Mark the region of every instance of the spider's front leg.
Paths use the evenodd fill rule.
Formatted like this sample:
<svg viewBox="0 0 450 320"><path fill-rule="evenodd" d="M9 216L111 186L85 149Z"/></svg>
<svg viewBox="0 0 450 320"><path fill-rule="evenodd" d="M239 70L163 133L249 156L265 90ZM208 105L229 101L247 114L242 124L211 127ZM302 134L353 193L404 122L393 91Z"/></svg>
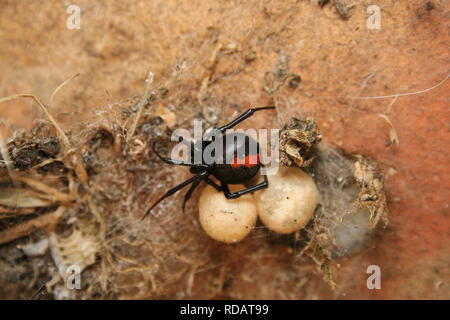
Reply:
<svg viewBox="0 0 450 320"><path fill-rule="evenodd" d="M212 137L214 133L213 132L217 130L222 134L227 130L232 128L241 122L252 116L256 111L266 110L271 109L275 109L275 106L265 106L267 107L253 108L249 109L233 120L229 123L223 126L216 129L211 130L205 137L204 140L207 140Z"/></svg>

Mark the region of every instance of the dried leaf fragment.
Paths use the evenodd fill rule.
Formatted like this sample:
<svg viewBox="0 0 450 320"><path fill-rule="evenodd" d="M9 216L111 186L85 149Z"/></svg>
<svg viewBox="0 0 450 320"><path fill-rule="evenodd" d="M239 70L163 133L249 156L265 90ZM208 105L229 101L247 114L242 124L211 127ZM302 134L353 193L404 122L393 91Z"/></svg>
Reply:
<svg viewBox="0 0 450 320"><path fill-rule="evenodd" d="M314 159L310 153L314 145L321 141L322 137L315 121L313 118L300 119L296 118L292 118L289 124L288 124L281 130L280 137L280 159L281 165L292 166L290 165L295 165L299 167L308 167Z"/></svg>
<svg viewBox="0 0 450 320"><path fill-rule="evenodd" d="M386 197L384 190L384 184L385 178L375 161L364 157L360 155L358 155L354 164L354 176L360 188L360 192L358 196L358 203L359 207L365 207L369 210L371 215L370 218L371 223L370 228L374 228L381 221L384 227L388 222L387 213L388 215Z"/></svg>

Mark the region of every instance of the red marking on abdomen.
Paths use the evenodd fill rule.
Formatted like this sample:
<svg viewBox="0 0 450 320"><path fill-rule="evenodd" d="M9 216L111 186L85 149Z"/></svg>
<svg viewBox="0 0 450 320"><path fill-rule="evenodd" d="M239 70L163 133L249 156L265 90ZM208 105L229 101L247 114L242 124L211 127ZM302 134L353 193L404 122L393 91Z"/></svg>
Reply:
<svg viewBox="0 0 450 320"><path fill-rule="evenodd" d="M237 169L243 166L248 167L252 167L257 165L260 163L259 158L259 154L255 154L257 155L249 155L245 156L243 163L241 158L239 161L237 156L236 155L233 159L232 163L230 164L233 168Z"/></svg>

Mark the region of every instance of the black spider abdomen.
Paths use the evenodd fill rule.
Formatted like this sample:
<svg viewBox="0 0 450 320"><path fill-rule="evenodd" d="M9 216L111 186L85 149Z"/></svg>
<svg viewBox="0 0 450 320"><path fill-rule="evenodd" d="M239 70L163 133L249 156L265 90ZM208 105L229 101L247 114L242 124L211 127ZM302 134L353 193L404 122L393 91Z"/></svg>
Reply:
<svg viewBox="0 0 450 320"><path fill-rule="evenodd" d="M243 166L239 168L234 168L228 164L223 165L216 165L211 171L212 175L223 183L228 184L241 184L247 182L253 178L258 172L260 168L260 165L257 165L249 167Z"/></svg>
<svg viewBox="0 0 450 320"><path fill-rule="evenodd" d="M239 184L250 181L258 172L261 166L259 155L259 144L251 137L239 132L224 134L223 145L223 157L220 162L214 164L210 172L220 181L226 184Z"/></svg>

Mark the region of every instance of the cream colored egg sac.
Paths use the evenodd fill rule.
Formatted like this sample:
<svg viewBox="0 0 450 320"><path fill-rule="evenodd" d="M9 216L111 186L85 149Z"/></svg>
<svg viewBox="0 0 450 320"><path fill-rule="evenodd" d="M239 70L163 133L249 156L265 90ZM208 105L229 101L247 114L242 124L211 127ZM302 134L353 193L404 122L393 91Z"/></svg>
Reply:
<svg viewBox="0 0 450 320"><path fill-rule="evenodd" d="M269 187L255 193L258 210L258 214L263 224L273 231L283 234L291 233L299 230L304 227L312 217L319 199L319 193L313 179L301 169L292 167L281 167L277 174L268 176L269 182Z"/></svg>
<svg viewBox="0 0 450 320"><path fill-rule="evenodd" d="M199 217L200 223L205 232L212 238L218 241L228 243L234 243L239 241L246 237L255 226L257 218L257 209L255 200L252 194L247 194L236 199L228 200L222 192L219 192L209 185L203 189L199 199ZM245 186L239 185L230 185L232 191L245 189Z"/></svg>

